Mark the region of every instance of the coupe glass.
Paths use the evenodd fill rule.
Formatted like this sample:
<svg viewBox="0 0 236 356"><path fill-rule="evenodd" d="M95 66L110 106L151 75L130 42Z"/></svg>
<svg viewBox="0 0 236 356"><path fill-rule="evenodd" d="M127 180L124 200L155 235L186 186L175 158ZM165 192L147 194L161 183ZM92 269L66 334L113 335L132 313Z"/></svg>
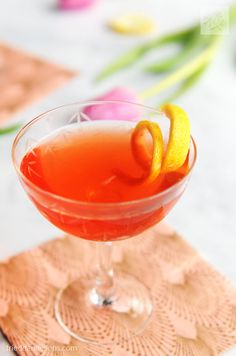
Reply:
<svg viewBox="0 0 236 356"><path fill-rule="evenodd" d="M196 148L193 138L190 145L189 160L190 170L182 179L169 188L159 193L149 197L132 201L116 203L96 203L73 200L49 192L32 183L20 170L21 161L26 153L37 145L43 138L59 129L68 129L68 125L75 125L91 119L84 112L86 107L93 106L98 119L103 119L99 114L102 105L108 114L111 110L116 111L116 120L119 120L119 115L131 119L134 111L139 113L140 120L153 120L168 121L164 114L148 107L126 102L112 101L97 101L73 104L60 107L45 113L36 118L23 127L15 139L13 146L13 161L21 183L29 197L41 214L53 224L65 232L78 238L92 240L96 243L97 261L88 273L89 277L76 280L71 283L64 289L58 292L55 303L55 317L64 330L73 337L79 340L92 343L113 342L107 339L108 331L112 326L111 319L128 335L133 335L142 332L151 317L153 306L150 292L143 281L113 268L112 261L112 241L126 239L139 234L146 230L163 219L184 192L196 159ZM77 315L75 323L69 322L68 311ZM125 122L120 120L121 125ZM96 323L96 330L93 328Z"/></svg>

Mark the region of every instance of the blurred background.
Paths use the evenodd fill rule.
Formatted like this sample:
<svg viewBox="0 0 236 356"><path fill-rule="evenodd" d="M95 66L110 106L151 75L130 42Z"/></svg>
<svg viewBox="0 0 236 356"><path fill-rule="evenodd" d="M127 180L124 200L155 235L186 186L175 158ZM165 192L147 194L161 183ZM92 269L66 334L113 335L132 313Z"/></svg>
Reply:
<svg viewBox="0 0 236 356"><path fill-rule="evenodd" d="M187 67L204 51L210 48L212 41L207 42L206 38L209 34L213 40L220 34L220 43L214 51L207 54L203 64L209 65L203 76L181 96L173 100L188 112L192 126L192 133L198 145L198 161L188 189L182 199L168 217L167 221L171 224L211 263L236 284L235 252L236 248L236 170L235 166L236 138L236 28L230 20L230 1L220 2L209 0L191 2L184 0L96 0L81 11L77 2L49 0L7 0L0 4L0 41L5 46L25 52L47 62L54 63L67 73L62 81L38 100L28 105L21 111L14 110L6 115L4 99L0 100L0 122L2 133L10 124L27 122L42 112L59 105L96 97L116 87L129 87L139 94L151 86L160 82L183 66ZM40 216L26 197L17 180L11 161L11 146L15 133L0 135L0 259L5 259L12 255L33 247L59 234L59 232ZM113 61L130 49L142 46L169 33L188 28L200 23L196 48L194 35L186 44L192 49L176 66L173 62L169 69L156 73L143 70L148 64L159 63L166 58L175 58L178 52L184 50L186 43L175 43L149 51L138 61L102 81L94 81L98 74ZM171 95L179 83L172 77L173 85L145 100L146 105L157 106L167 96ZM0 86L3 97L7 86L11 81L7 76L4 52L0 47ZM135 33L136 21L142 21L143 33ZM22 63L19 59L13 65L14 70L22 69ZM212 20L211 16L218 11L220 15Z"/></svg>

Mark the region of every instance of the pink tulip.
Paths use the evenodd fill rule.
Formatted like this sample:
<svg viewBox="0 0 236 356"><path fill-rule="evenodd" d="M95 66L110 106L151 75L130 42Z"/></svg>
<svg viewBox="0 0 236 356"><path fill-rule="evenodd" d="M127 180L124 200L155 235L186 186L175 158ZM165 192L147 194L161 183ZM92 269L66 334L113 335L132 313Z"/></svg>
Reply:
<svg viewBox="0 0 236 356"><path fill-rule="evenodd" d="M88 8L92 6L96 3L97 0L59 0L59 8L63 10L82 10Z"/></svg>
<svg viewBox="0 0 236 356"><path fill-rule="evenodd" d="M95 104L86 107L83 112L85 114L92 120L137 120L141 115L142 110L141 107L135 105L131 105L124 102L117 103ZM103 95L98 97L93 100L98 101L114 101L112 100L126 101L132 103L140 103L140 100L135 92L129 88L120 87L112 90Z"/></svg>

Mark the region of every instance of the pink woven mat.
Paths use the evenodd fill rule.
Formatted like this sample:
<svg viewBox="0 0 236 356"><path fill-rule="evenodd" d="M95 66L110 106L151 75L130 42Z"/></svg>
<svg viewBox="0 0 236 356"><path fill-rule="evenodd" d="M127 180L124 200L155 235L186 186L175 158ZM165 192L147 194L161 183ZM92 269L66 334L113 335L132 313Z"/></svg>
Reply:
<svg viewBox="0 0 236 356"><path fill-rule="evenodd" d="M236 344L236 291L224 277L200 257L198 253L175 232L163 224L138 237L115 244L113 259L116 268L133 274L149 287L154 303L154 312L150 322L142 334L131 338L122 335L118 323L111 319L111 326L106 332L106 336L114 340L113 344L92 345L76 341L65 333L55 321L53 308L55 296L59 288L63 287L76 278L83 277L92 269L95 251L93 243L71 237L58 238L28 252L23 253L0 264L0 328L18 355L36 355L127 356L211 356L219 354ZM77 325L76 321L79 311L75 308L72 313L68 313L68 317L76 332ZM104 332L101 328L98 332Z"/></svg>
<svg viewBox="0 0 236 356"><path fill-rule="evenodd" d="M31 104L35 101L43 97L58 87L64 84L75 75L75 72L66 69L57 65L48 62L44 60L30 55L0 43L0 90L1 94L0 99L0 124L5 121L18 111Z"/></svg>

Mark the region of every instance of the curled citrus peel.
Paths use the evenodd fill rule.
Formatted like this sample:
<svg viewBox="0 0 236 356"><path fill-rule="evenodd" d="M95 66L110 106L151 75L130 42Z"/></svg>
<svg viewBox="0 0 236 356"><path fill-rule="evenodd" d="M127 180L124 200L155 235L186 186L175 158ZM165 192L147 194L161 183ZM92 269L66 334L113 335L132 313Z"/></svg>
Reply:
<svg viewBox="0 0 236 356"><path fill-rule="evenodd" d="M120 170L116 170L115 175L122 181L127 184L141 184L154 181L160 173L163 158L164 150L164 142L161 130L158 124L153 122L144 120L139 122L134 129L131 139L131 146L134 158L143 170L143 174L139 177L134 177L127 174L127 173ZM153 142L152 153L150 153L144 139L144 137L147 130L150 134Z"/></svg>
<svg viewBox="0 0 236 356"><path fill-rule="evenodd" d="M146 171L146 175L145 180L151 182L155 180L160 173L161 169L164 151L164 142L162 132L158 124L153 122L144 120L139 122L135 128L131 139L132 151L134 156L136 160L142 168ZM153 143L152 155L150 155L148 149L144 143L144 136L146 131L148 131L152 137Z"/></svg>
<svg viewBox="0 0 236 356"><path fill-rule="evenodd" d="M141 166L144 171L143 175L137 178L129 176L123 172L119 171L117 175L120 179L129 184L142 183L153 183L160 173L165 173L177 171L180 168L185 164L189 150L190 142L190 125L188 117L185 111L176 105L166 104L161 108L170 121L170 130L168 143L165 153L164 150L164 142L162 132L158 124L147 120L141 121L137 124L132 134L131 140L131 144L133 155L137 163ZM153 146L151 155L145 142L144 137L147 130L150 134L153 141Z"/></svg>
<svg viewBox="0 0 236 356"><path fill-rule="evenodd" d="M190 124L189 119L186 113L183 109L178 106L170 104L166 104L161 107L161 109L166 115L170 120L170 129L169 138L166 151L164 157L162 165L162 172L165 173L175 171L183 165L185 161L188 154L190 143Z"/></svg>

